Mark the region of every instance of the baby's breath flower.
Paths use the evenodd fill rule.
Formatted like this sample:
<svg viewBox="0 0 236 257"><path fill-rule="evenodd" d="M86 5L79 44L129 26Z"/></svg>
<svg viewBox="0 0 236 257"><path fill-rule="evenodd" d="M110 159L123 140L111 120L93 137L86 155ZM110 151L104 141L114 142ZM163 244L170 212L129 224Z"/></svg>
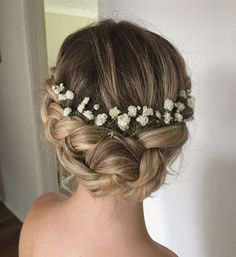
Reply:
<svg viewBox="0 0 236 257"><path fill-rule="evenodd" d="M66 98L68 97L64 94L58 94L58 99L59 101L64 100L68 99Z"/></svg>
<svg viewBox="0 0 236 257"><path fill-rule="evenodd" d="M100 104L96 104L92 107L96 110L98 110L100 106L98 105Z"/></svg>
<svg viewBox="0 0 236 257"><path fill-rule="evenodd" d="M124 114L118 116L118 118L117 123L121 130L125 131L126 130L129 128L129 123L131 118L127 115L129 114L124 113Z"/></svg>
<svg viewBox="0 0 236 257"><path fill-rule="evenodd" d="M82 103L80 103L77 107L77 111L81 113L82 113L85 107L86 106Z"/></svg>
<svg viewBox="0 0 236 257"><path fill-rule="evenodd" d="M53 85L52 88L55 93L59 95L64 89L63 83L60 83L60 85Z"/></svg>
<svg viewBox="0 0 236 257"><path fill-rule="evenodd" d="M62 82L61 84L60 82L59 87L61 93L65 88Z"/></svg>
<svg viewBox="0 0 236 257"><path fill-rule="evenodd" d="M141 115L137 117L136 120L138 122L143 126L144 126L148 123L149 119L146 115Z"/></svg>
<svg viewBox="0 0 236 257"><path fill-rule="evenodd" d="M188 97L186 95L186 91L182 89L182 90L179 91L179 96L183 97L184 98Z"/></svg>
<svg viewBox="0 0 236 257"><path fill-rule="evenodd" d="M157 110L156 109L155 114L160 120L161 116L161 113Z"/></svg>
<svg viewBox="0 0 236 257"><path fill-rule="evenodd" d="M141 110L141 106L137 106L137 110Z"/></svg>
<svg viewBox="0 0 236 257"><path fill-rule="evenodd" d="M167 98L164 102L164 109L166 109L168 111L172 111L172 110L174 106L174 102L170 99Z"/></svg>
<svg viewBox="0 0 236 257"><path fill-rule="evenodd" d="M164 122L165 124L169 124L170 122L173 118L170 113L166 111L163 116L164 116Z"/></svg>
<svg viewBox="0 0 236 257"><path fill-rule="evenodd" d="M72 91L68 90L67 90L65 94L67 99L72 100L74 97L74 93Z"/></svg>
<svg viewBox="0 0 236 257"><path fill-rule="evenodd" d="M94 119L94 115L93 114L90 110L87 110L83 112L83 115L90 120L93 120Z"/></svg>
<svg viewBox="0 0 236 257"><path fill-rule="evenodd" d="M176 102L175 105L176 106L178 110L183 111L185 109L185 105L184 104L180 102Z"/></svg>
<svg viewBox="0 0 236 257"><path fill-rule="evenodd" d="M69 107L66 107L64 110L63 115L65 116L69 116L69 115L72 111L73 110Z"/></svg>
<svg viewBox="0 0 236 257"><path fill-rule="evenodd" d="M142 115L146 116L150 116L153 115L153 109L150 107L149 109L147 106L143 106L143 111Z"/></svg>
<svg viewBox="0 0 236 257"><path fill-rule="evenodd" d="M59 89L58 85L53 85L52 88L54 92L54 93L59 94L60 92L60 87Z"/></svg>
<svg viewBox="0 0 236 257"><path fill-rule="evenodd" d="M120 113L122 112L116 107L113 108L109 110L109 115L113 118L111 119L115 119L119 114Z"/></svg>
<svg viewBox="0 0 236 257"><path fill-rule="evenodd" d="M98 126L102 126L106 121L108 117L109 116L105 113L101 113L103 114L98 114L96 118L95 119L95 124Z"/></svg>
<svg viewBox="0 0 236 257"><path fill-rule="evenodd" d="M183 120L183 115L178 112L177 112L173 115L175 116L175 120L177 120L179 122Z"/></svg>
<svg viewBox="0 0 236 257"><path fill-rule="evenodd" d="M137 108L135 106L131 105L128 107L128 115L132 117L135 117L137 114Z"/></svg>
<svg viewBox="0 0 236 257"><path fill-rule="evenodd" d="M90 98L91 97L84 97L83 101L81 102L85 105L89 102Z"/></svg>

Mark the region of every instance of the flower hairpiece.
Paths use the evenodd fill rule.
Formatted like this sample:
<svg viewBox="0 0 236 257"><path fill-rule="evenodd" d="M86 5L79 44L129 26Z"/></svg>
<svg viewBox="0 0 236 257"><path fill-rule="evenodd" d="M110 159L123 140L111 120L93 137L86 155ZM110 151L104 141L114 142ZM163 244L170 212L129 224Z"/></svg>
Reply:
<svg viewBox="0 0 236 257"><path fill-rule="evenodd" d="M71 104L75 94L71 90L66 90L62 82L58 85L53 85L52 89L57 96L64 109L63 113L66 118L74 115L78 115L89 123L98 127L103 127L110 128L113 130L121 130L125 135L134 136L138 134L140 128L143 128L152 123L158 126L164 126L171 125L176 123L189 121L193 120L194 106L194 102L195 98L191 96L191 90L189 89L179 91L176 103L168 98L164 100L163 111L153 109L153 108L146 106L138 106L130 105L127 109L127 113L122 113L116 106L110 109L108 113L98 113L100 106L97 102L91 109L86 108L90 100L90 97L86 96L81 103L77 106L76 110L72 110Z"/></svg>

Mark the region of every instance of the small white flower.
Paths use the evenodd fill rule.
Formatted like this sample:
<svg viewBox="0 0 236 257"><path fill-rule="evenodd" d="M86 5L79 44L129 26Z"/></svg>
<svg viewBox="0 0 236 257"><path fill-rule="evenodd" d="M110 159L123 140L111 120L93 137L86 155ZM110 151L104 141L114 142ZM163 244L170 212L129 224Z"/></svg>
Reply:
<svg viewBox="0 0 236 257"><path fill-rule="evenodd" d="M98 114L95 120L95 124L98 126L101 126L106 122L108 115L104 113L100 114Z"/></svg>
<svg viewBox="0 0 236 257"><path fill-rule="evenodd" d="M64 100L68 99L66 98L68 97L64 94L58 94L58 99L59 101Z"/></svg>
<svg viewBox="0 0 236 257"><path fill-rule="evenodd" d="M74 97L74 93L72 91L68 90L67 90L65 94L67 98L67 99L72 100Z"/></svg>
<svg viewBox="0 0 236 257"><path fill-rule="evenodd" d="M61 93L63 91L65 87L64 87L63 83L60 83L59 88Z"/></svg>
<svg viewBox="0 0 236 257"><path fill-rule="evenodd" d="M167 98L164 102L164 109L166 109L168 111L172 111L172 110L174 106L174 102L170 99Z"/></svg>
<svg viewBox="0 0 236 257"><path fill-rule="evenodd" d="M161 113L157 110L156 109L155 114L160 120L161 116Z"/></svg>
<svg viewBox="0 0 236 257"><path fill-rule="evenodd" d="M83 112L83 115L89 119L89 120L93 120L94 118L93 113L89 110L87 110Z"/></svg>
<svg viewBox="0 0 236 257"><path fill-rule="evenodd" d="M60 85L53 85L52 87L53 91L57 94L60 94L64 89L63 83L60 83Z"/></svg>
<svg viewBox="0 0 236 257"><path fill-rule="evenodd" d="M124 114L118 116L118 120L117 121L118 125L120 128L121 129L124 131L129 128L129 123L131 118L127 115L129 114L124 113Z"/></svg>
<svg viewBox="0 0 236 257"><path fill-rule="evenodd" d="M128 107L128 115L132 117L135 117L137 114L137 108L135 106L131 105Z"/></svg>
<svg viewBox="0 0 236 257"><path fill-rule="evenodd" d="M111 119L115 119L119 114L120 113L122 112L116 107L113 108L109 110L109 115L113 118Z"/></svg>
<svg viewBox="0 0 236 257"><path fill-rule="evenodd" d="M185 105L184 104L180 102L176 102L175 105L179 111L183 111L185 109Z"/></svg>
<svg viewBox="0 0 236 257"><path fill-rule="evenodd" d="M192 108L194 107L194 101L193 97L189 97L187 100L188 106Z"/></svg>
<svg viewBox="0 0 236 257"><path fill-rule="evenodd" d="M85 105L89 102L90 98L91 97L84 97L83 101L81 102Z"/></svg>
<svg viewBox="0 0 236 257"><path fill-rule="evenodd" d="M77 106L77 111L81 113L82 113L85 107L85 106L88 102L90 98L89 97L85 97L81 103Z"/></svg>
<svg viewBox="0 0 236 257"><path fill-rule="evenodd" d="M69 107L66 107L64 110L63 116L64 115L65 116L69 116L69 115L72 111L73 110Z"/></svg>
<svg viewBox="0 0 236 257"><path fill-rule="evenodd" d="M143 126L144 126L148 123L149 119L146 115L141 115L137 117L136 120L138 122Z"/></svg>
<svg viewBox="0 0 236 257"><path fill-rule="evenodd" d="M149 116L153 115L153 109L151 108L146 107L148 106L143 106L143 111L142 115L147 116Z"/></svg>
<svg viewBox="0 0 236 257"><path fill-rule="evenodd" d="M137 110L141 110L141 106L137 106Z"/></svg>
<svg viewBox="0 0 236 257"><path fill-rule="evenodd" d="M164 116L164 122L165 124L169 124L170 122L173 118L169 112L165 112L163 116Z"/></svg>
<svg viewBox="0 0 236 257"><path fill-rule="evenodd" d="M82 103L80 103L77 107L77 111L81 113L82 113L85 107L86 106Z"/></svg>
<svg viewBox="0 0 236 257"><path fill-rule="evenodd" d="M100 106L98 105L100 104L96 104L92 107L96 110L98 110Z"/></svg>
<svg viewBox="0 0 236 257"><path fill-rule="evenodd" d="M54 93L59 94L60 92L60 87L59 89L58 85L53 85L52 88L54 92Z"/></svg>
<svg viewBox="0 0 236 257"><path fill-rule="evenodd" d="M178 112L177 111L174 115L177 121L179 122L183 120L183 115L182 115Z"/></svg>
<svg viewBox="0 0 236 257"><path fill-rule="evenodd" d="M179 91L179 96L186 98L186 91L182 89L182 90Z"/></svg>

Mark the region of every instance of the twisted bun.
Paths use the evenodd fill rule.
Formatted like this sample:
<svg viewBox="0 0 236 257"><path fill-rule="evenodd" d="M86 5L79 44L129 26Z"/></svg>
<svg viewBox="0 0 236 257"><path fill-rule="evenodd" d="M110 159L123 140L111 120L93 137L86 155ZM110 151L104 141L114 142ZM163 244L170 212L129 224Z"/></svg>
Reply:
<svg viewBox="0 0 236 257"><path fill-rule="evenodd" d="M101 111L107 112L111 107L118 106L120 110L125 110L131 101L134 105L148 105L160 110L163 105L164 98L169 97L175 99L180 88L190 88L191 82L186 72L184 60L175 48L166 40L158 35L126 21L116 22L110 19L101 21L96 25L87 27L68 36L61 47L58 57L56 67L50 69L51 77L45 81L45 94L42 102L41 113L45 134L48 140L56 146L56 150L59 160L66 170L76 174L79 182L86 186L91 194L96 197L115 195L127 200L142 201L163 184L168 173L167 167L174 162L188 138L188 130L185 123L181 123L160 128L148 127L136 139L122 136L119 132L109 131L105 139L103 129L88 124L78 116L73 116L69 118L63 116L63 109L58 102L57 98L50 86L62 81L73 91L77 102L87 95L92 96L92 103L97 102L101 103ZM122 55L121 50L127 53L126 58ZM100 58L103 52L103 59Z"/></svg>

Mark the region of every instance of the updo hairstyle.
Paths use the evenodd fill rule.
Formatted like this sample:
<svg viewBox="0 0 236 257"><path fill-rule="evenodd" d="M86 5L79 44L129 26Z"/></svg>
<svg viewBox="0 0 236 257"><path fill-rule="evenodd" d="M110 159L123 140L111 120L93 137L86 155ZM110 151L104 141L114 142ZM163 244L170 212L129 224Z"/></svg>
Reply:
<svg viewBox="0 0 236 257"><path fill-rule="evenodd" d="M89 25L67 36L61 46L58 55L55 66L50 69L51 76L44 82L44 95L41 108L41 118L43 122L46 138L55 145L57 155L61 163L66 170L76 175L78 182L83 184L95 198L110 195L115 195L123 199L133 201L142 201L158 189L164 184L168 169L178 157L181 152L182 147L188 139L189 133L185 122L169 126L160 127L150 126L145 128L136 139L125 137L120 133L115 131L112 137L103 138L102 128L90 125L78 116L74 116L70 118L63 116L63 110L51 86L63 82L66 88L75 93L74 107L88 95L91 99L88 107L92 108L95 103L99 103L101 112L109 113L107 111L115 106L124 113L129 105L142 106L146 105L158 110L163 110L164 99L168 98L175 101L178 93L181 89L191 89L191 80L187 73L185 61L179 51L167 39L136 24L125 20L116 21L112 19L105 19Z"/></svg>

